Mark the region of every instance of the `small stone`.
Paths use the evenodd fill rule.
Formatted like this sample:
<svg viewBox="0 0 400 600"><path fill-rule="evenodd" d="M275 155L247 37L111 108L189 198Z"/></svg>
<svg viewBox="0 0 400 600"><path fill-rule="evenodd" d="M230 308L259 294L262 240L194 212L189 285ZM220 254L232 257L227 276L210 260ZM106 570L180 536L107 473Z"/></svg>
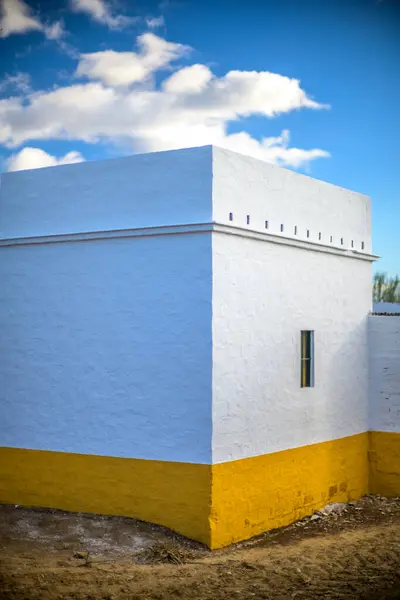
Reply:
<svg viewBox="0 0 400 600"><path fill-rule="evenodd" d="M334 514L338 515L339 514L346 511L347 507L346 503L335 502L325 506L320 512L325 516L329 515Z"/></svg>
<svg viewBox="0 0 400 600"><path fill-rule="evenodd" d="M317 513L313 514L310 518L310 521L313 521L318 520L322 518L322 515L321 515Z"/></svg>

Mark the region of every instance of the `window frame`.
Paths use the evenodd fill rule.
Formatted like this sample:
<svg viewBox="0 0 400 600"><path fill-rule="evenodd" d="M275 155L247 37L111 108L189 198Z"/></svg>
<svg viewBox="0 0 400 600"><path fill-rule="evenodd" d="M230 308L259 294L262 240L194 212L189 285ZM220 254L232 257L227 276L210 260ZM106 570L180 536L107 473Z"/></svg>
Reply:
<svg viewBox="0 0 400 600"><path fill-rule="evenodd" d="M310 388L315 387L315 334L314 330L301 330L300 349L300 388Z"/></svg>

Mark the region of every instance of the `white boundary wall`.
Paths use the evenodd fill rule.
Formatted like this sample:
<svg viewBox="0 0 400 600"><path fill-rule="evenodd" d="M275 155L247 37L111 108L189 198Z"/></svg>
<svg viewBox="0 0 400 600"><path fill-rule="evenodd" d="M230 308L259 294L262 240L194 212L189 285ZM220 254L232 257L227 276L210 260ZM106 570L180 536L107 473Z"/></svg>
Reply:
<svg viewBox="0 0 400 600"><path fill-rule="evenodd" d="M379 302L375 302L373 306L373 311L377 313L400 313L400 303Z"/></svg>
<svg viewBox="0 0 400 600"><path fill-rule="evenodd" d="M369 321L369 344L370 354L369 369L370 379L369 383L370 399L369 429L377 431L392 432L400 432L400 316L370 316Z"/></svg>

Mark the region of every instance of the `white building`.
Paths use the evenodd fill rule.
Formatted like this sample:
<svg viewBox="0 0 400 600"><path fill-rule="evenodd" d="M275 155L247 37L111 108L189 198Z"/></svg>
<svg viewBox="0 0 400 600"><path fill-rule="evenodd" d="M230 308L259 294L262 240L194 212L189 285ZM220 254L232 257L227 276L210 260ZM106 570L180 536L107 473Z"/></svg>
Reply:
<svg viewBox="0 0 400 600"><path fill-rule="evenodd" d="M392 466L400 456L399 415L384 427L370 410L382 387L379 380L372 387L368 340L371 305L371 215L369 198L220 148L204 147L1 175L0 201L0 501L129 516L162 524L215 548L291 522L332 501L350 501L368 492L373 478L375 491L400 493L400 468ZM382 452L388 474L385 479L379 462ZM394 393L390 412L398 400Z"/></svg>

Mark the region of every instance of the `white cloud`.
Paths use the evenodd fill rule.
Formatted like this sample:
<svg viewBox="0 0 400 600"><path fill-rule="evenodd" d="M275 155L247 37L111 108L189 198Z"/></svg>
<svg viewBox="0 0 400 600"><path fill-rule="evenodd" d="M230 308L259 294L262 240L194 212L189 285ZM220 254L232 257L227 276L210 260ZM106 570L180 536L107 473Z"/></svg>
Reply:
<svg viewBox="0 0 400 600"><path fill-rule="evenodd" d="M58 158L38 148L30 147L25 147L19 152L11 156L6 162L7 170L10 171L16 171L41 168L45 167L76 163L85 161L83 157L78 151L70 151L65 156Z"/></svg>
<svg viewBox="0 0 400 600"><path fill-rule="evenodd" d="M44 29L46 37L50 40L60 40L65 34L64 25L62 20L53 23L45 27Z"/></svg>
<svg viewBox="0 0 400 600"><path fill-rule="evenodd" d="M171 62L186 52L187 48L178 44L172 44L150 32L138 38L139 52L115 52L110 50L82 56L77 71L78 75L92 80L47 91L31 93L24 96L0 100L0 144L12 147L38 140L54 139L81 140L90 143L101 141L116 144L129 143L134 151L148 151L213 144L222 146L279 164L298 168L317 158L329 156L328 152L319 148L305 149L289 146L289 132L285 131L278 137L267 137L257 140L243 130L233 134L227 134L229 124L253 115L270 118L300 109L319 110L327 107L313 100L302 88L298 80L265 71L231 71L220 77L215 76L207 66L200 64L183 67L163 80L157 88L149 76L169 66ZM147 86L128 87L135 83L144 81Z"/></svg>
<svg viewBox="0 0 400 600"><path fill-rule="evenodd" d="M112 50L108 50L82 55L76 71L76 77L87 77L88 79L100 81L110 86L127 86L133 83L144 81L153 72L168 65L173 61L186 53L189 49L183 45L169 42L151 33L146 33L138 37L139 52L116 52Z"/></svg>
<svg viewBox="0 0 400 600"><path fill-rule="evenodd" d="M104 0L70 0L70 4L73 11L86 13L88 15L94 20L109 27L111 29L120 29L134 22L136 19L120 15L113 15L112 11L108 3Z"/></svg>
<svg viewBox="0 0 400 600"><path fill-rule="evenodd" d="M265 137L259 141L251 137L246 131L233 134L227 134L226 129L222 124L208 125L195 124L189 125L180 123L169 126L160 127L155 131L142 132L140 139L138 137L136 149L142 151L156 151L206 145L210 144L221 147L243 154L283 166L297 168L308 166L311 161L318 158L326 158L331 155L326 151L321 149L307 150L289 146L290 135L288 130L284 130L279 137Z"/></svg>
<svg viewBox="0 0 400 600"><path fill-rule="evenodd" d="M58 40L64 35L63 22L59 21L52 24L44 24L37 15L34 15L32 9L22 0L0 0L0 12L1 16L0 23L0 37L5 38L12 34L22 34L31 31L41 31L49 40Z"/></svg>
<svg viewBox="0 0 400 600"><path fill-rule="evenodd" d="M5 74L5 75L2 81L0 81L0 94L4 93L6 90L13 89L24 94L30 93L31 89L31 79L28 73L19 72L14 75Z"/></svg>
<svg viewBox="0 0 400 600"><path fill-rule="evenodd" d="M283 130L279 137L262 138L260 142L256 140L244 131L237 134L232 134L224 137L218 144L228 149L283 166L290 166L296 168L306 166L313 160L317 158L324 158L329 157L329 153L320 149L305 150L289 146L290 135L288 130Z"/></svg>
<svg viewBox="0 0 400 600"><path fill-rule="evenodd" d="M182 68L163 82L163 88L167 93L176 94L193 94L198 93L206 87L213 77L212 73L206 65L196 64L191 66Z"/></svg>
<svg viewBox="0 0 400 600"><path fill-rule="evenodd" d="M0 37L4 38L14 33L19 34L34 30L41 31L43 30L43 26L40 20L34 16L30 7L22 0L1 0Z"/></svg>
<svg viewBox="0 0 400 600"><path fill-rule="evenodd" d="M154 29L165 26L165 21L163 16L162 15L158 17L147 17L146 22L147 26L151 29Z"/></svg>

